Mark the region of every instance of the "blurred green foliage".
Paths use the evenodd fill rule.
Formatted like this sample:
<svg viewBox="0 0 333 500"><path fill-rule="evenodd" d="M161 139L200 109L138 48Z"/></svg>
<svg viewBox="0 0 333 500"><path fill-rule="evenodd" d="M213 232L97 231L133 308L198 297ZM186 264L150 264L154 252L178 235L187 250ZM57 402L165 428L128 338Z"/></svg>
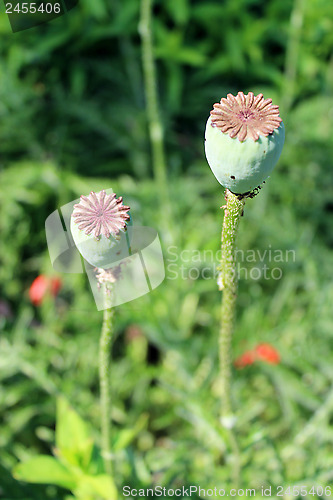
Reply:
<svg viewBox="0 0 333 500"><path fill-rule="evenodd" d="M171 234L166 235L160 225L163 208L153 179L141 65L138 0L117 1L83 0L66 16L32 29L12 34L2 3L0 10L0 151L1 256L0 419L0 498L7 500L68 499L68 490L56 486L30 485L13 478L11 471L19 461L27 461L40 454L52 456L57 396L68 397L76 411L90 423L95 443L99 442L97 351L101 316L96 310L85 275L62 275L63 287L57 300L48 297L39 308L31 306L27 291L37 274L53 274L46 247L44 224L49 213L83 193L111 187L129 203L136 223L157 227L164 247L167 280L151 294L117 308L112 379L116 435L125 442L116 452L116 486L189 485L230 487L230 465L225 438L218 425L217 348L220 297L214 279L191 279L191 270L209 266L213 272L214 262L181 262L181 251L216 251L219 247L223 194L205 161L202 144L205 122L213 103L228 92L262 92L279 104L286 127L286 143L281 160L259 196L247 203L238 241L239 249L295 251L295 259L266 265L283 269L281 279L241 279L234 345L235 357L261 341L272 343L280 352L282 362L277 367L259 363L234 373L233 394L238 420L237 431L242 451L242 486L331 484L332 478L333 359L331 351L333 331L332 311L333 293L333 4L322 0L237 0L175 0L155 2L153 30L161 114L165 132L171 206ZM243 262L249 272L254 263Z"/></svg>

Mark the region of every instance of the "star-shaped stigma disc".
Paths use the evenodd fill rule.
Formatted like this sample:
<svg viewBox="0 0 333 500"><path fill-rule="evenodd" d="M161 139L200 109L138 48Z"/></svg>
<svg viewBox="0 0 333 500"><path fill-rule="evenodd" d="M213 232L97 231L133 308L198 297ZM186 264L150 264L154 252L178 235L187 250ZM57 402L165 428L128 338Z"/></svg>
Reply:
<svg viewBox="0 0 333 500"><path fill-rule="evenodd" d="M282 121L279 115L279 106L273 105L271 99L265 99L261 93L256 96L251 92L246 95L242 92L238 92L236 97L229 93L226 98L222 98L220 102L213 105L213 110L210 112L211 116L211 125L218 128L224 133L228 133L231 138L238 137L240 142L244 141L247 137L257 141L260 135L267 136L273 133L280 125Z"/></svg>
<svg viewBox="0 0 333 500"><path fill-rule="evenodd" d="M108 238L111 236L117 237L121 231L125 231L130 217L128 213L131 207L123 205L123 201L122 197L116 198L116 194L114 193L108 195L104 189L98 193L92 192L87 196L82 195L78 204L74 205L72 216L79 229L83 231L87 235L92 234L96 239L100 239L102 235Z"/></svg>

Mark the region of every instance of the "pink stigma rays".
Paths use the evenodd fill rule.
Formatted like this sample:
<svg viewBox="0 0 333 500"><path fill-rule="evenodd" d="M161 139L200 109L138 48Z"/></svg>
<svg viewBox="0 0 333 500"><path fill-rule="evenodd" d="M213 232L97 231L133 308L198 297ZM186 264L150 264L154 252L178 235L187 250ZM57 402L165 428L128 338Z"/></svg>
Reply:
<svg viewBox="0 0 333 500"><path fill-rule="evenodd" d="M248 137L256 141L258 140L260 135L267 136L273 133L280 125L282 121L279 115L279 106L272 105L272 99L264 99L261 93L256 96L251 92L245 96L243 92L238 92L236 97L229 93L226 98L222 98L220 103L215 103L211 112L211 125L218 128L224 133L228 133L231 138L237 137L240 142L244 141Z"/></svg>
<svg viewBox="0 0 333 500"><path fill-rule="evenodd" d="M104 189L98 193L91 192L88 197L82 195L79 203L74 206L74 210L72 215L79 229L83 231L87 235L91 234L99 240L102 235L109 239L111 235L115 237L122 231L126 231L126 225L131 216L127 213L131 208L122 204L122 197L117 198L115 193L107 195Z"/></svg>

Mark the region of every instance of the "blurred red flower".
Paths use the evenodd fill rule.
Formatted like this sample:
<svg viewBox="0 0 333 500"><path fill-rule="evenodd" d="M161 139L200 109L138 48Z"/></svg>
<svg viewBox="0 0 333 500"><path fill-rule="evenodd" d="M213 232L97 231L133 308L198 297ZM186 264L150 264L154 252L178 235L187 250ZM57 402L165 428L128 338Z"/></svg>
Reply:
<svg viewBox="0 0 333 500"><path fill-rule="evenodd" d="M49 277L44 274L40 275L34 280L29 289L29 297L32 304L36 306L40 306L46 295L50 294L54 297L57 295L62 285L60 278L56 277Z"/></svg>
<svg viewBox="0 0 333 500"><path fill-rule="evenodd" d="M253 350L249 350L245 352L234 361L235 368L243 368L249 365L251 365L257 361L264 361L271 364L278 364L280 361L280 355L278 351L271 345L267 343L261 343L256 346Z"/></svg>
<svg viewBox="0 0 333 500"><path fill-rule="evenodd" d="M268 363L273 364L278 364L280 361L280 355L278 351L271 345L267 343L261 343L256 346L255 350L256 356L257 354L257 359L268 362Z"/></svg>
<svg viewBox="0 0 333 500"><path fill-rule="evenodd" d="M250 351L250 350L245 352L234 361L234 364L236 368L244 368L245 366L252 365L256 360L256 354L254 351Z"/></svg>

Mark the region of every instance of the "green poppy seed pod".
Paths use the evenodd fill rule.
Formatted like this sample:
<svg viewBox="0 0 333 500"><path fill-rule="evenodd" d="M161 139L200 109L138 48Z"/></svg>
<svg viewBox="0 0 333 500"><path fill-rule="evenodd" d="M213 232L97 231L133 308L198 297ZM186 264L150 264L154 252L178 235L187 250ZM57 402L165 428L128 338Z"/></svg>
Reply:
<svg viewBox="0 0 333 500"><path fill-rule="evenodd" d="M243 194L251 192L261 184L271 173L281 154L285 137L285 129L279 114L279 107L272 105L272 99L264 99L262 93L256 96L251 92L246 95L239 91L236 97L230 94L214 105L207 122L205 136L205 152L208 163L219 183L235 194Z"/></svg>
<svg viewBox="0 0 333 500"><path fill-rule="evenodd" d="M74 242L77 248L86 261L95 267L105 269L110 267L113 262L120 260L122 256L127 256L129 243L125 233L127 225L131 223L129 212L130 207L123 205L121 197L117 199L115 193L107 194L105 189L98 193L92 192L87 196L81 196L80 203L74 205L74 209L71 218L71 231Z"/></svg>

